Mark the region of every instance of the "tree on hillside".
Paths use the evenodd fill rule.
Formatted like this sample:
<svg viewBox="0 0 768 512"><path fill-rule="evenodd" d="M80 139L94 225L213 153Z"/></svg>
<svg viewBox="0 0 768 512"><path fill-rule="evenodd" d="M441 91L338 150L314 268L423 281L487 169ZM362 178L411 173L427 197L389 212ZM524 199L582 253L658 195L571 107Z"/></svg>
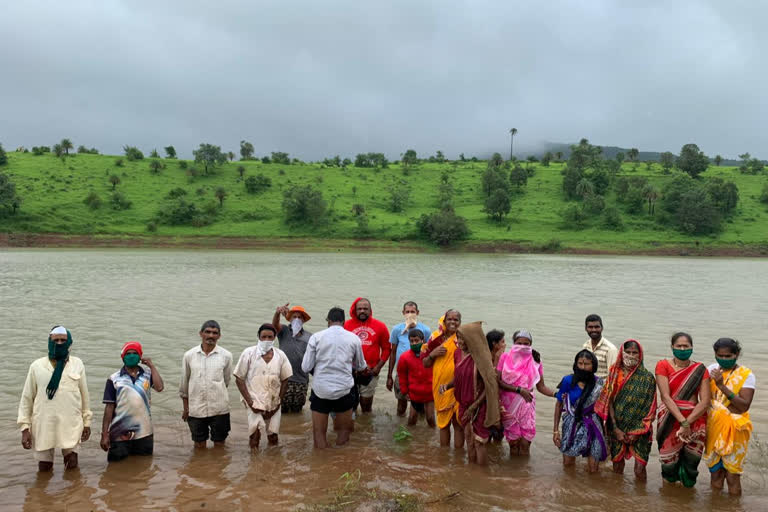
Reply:
<svg viewBox="0 0 768 512"><path fill-rule="evenodd" d="M59 143L58 143L53 145L52 151L55 157L63 157L65 153L63 148L61 144Z"/></svg>
<svg viewBox="0 0 768 512"><path fill-rule="evenodd" d="M223 207L223 202L226 197L227 197L227 193L225 189L222 187L218 187L215 191L215 196L219 201L219 208Z"/></svg>
<svg viewBox="0 0 768 512"><path fill-rule="evenodd" d="M406 207L410 194L410 187L403 181L397 181L390 186L388 190L388 196L387 209L394 213L402 212Z"/></svg>
<svg viewBox="0 0 768 512"><path fill-rule="evenodd" d="M723 159L721 155L720 156L719 154L715 156L713 160L714 160L715 165L719 167L721 164Z"/></svg>
<svg viewBox="0 0 768 512"><path fill-rule="evenodd" d="M553 154L551 152L547 151L543 156L541 160L541 162L543 166L548 167L553 158Z"/></svg>
<svg viewBox="0 0 768 512"><path fill-rule="evenodd" d="M401 164L404 171L405 172L409 171L413 166L417 165L419 161L417 155L416 151L412 149L408 149L403 154L401 158Z"/></svg>
<svg viewBox="0 0 768 512"><path fill-rule="evenodd" d="M442 246L446 246L467 238L469 234L466 219L457 215L452 209L438 211L428 215L424 213L417 222L417 227L420 234L435 244Z"/></svg>
<svg viewBox="0 0 768 512"><path fill-rule="evenodd" d="M68 155L69 150L74 148L73 144L71 140L67 138L63 138L60 143L65 155Z"/></svg>
<svg viewBox="0 0 768 512"><path fill-rule="evenodd" d="M562 188L567 199L574 199L580 197L576 190L577 185L586 175L588 170L599 168L603 165L602 150L599 146L595 146L589 143L588 139L584 138L577 144L571 146L571 153L565 168L561 171L563 175L563 183Z"/></svg>
<svg viewBox="0 0 768 512"><path fill-rule="evenodd" d="M519 192L522 186L526 186L528 178L528 172L520 165L516 163L512 170L510 172L510 183L516 187Z"/></svg>
<svg viewBox="0 0 768 512"><path fill-rule="evenodd" d="M557 151L555 154L556 158L558 162L562 161L563 153L562 151Z"/></svg>
<svg viewBox="0 0 768 512"><path fill-rule="evenodd" d="M198 149L193 151L193 154L196 162L204 166L204 174L207 175L211 172L218 166L226 163L226 155L221 151L221 147L211 144L205 143L201 143Z"/></svg>
<svg viewBox="0 0 768 512"><path fill-rule="evenodd" d="M354 167L367 168L379 168L383 169L388 167L389 163L388 159L384 155L383 153L362 153L355 156Z"/></svg>
<svg viewBox="0 0 768 512"><path fill-rule="evenodd" d="M738 188L734 182L725 182L722 178L716 177L707 181L706 188L709 195L712 199L713 203L720 211L724 215L728 216L737 206L739 199L739 193Z"/></svg>
<svg viewBox="0 0 768 512"><path fill-rule="evenodd" d="M246 169L243 165L239 165L237 169L239 176L240 180L242 180L244 176Z"/></svg>
<svg viewBox="0 0 768 512"><path fill-rule="evenodd" d="M518 132L517 128L511 128L509 132L510 134L510 158L508 159L512 160L514 155L513 149L513 145L514 137Z"/></svg>
<svg viewBox="0 0 768 512"><path fill-rule="evenodd" d="M628 150L627 155L630 161L632 162L636 162L638 158L639 154L639 150L636 148L632 148Z"/></svg>
<svg viewBox="0 0 768 512"><path fill-rule="evenodd" d="M501 188L497 188L485 199L483 211L488 214L490 218L499 222L511 211L511 203L510 194L508 190Z"/></svg>
<svg viewBox="0 0 768 512"><path fill-rule="evenodd" d="M270 187L271 187L272 183L271 179L263 174L259 174L255 176L250 176L246 178L244 182L245 188L247 193L252 194L256 194L265 190Z"/></svg>
<svg viewBox="0 0 768 512"><path fill-rule="evenodd" d="M621 152L618 152L615 156L615 160L620 164L622 164L624 162L625 158L625 153Z"/></svg>
<svg viewBox="0 0 768 512"><path fill-rule="evenodd" d="M444 163L446 160L444 155L442 151L438 150L435 155L435 161L438 163Z"/></svg>
<svg viewBox="0 0 768 512"><path fill-rule="evenodd" d="M288 224L299 224L312 225L316 226L322 222L325 216L327 207L321 192L310 185L301 185L296 187L291 187L283 192L282 208L285 215L285 219Z"/></svg>
<svg viewBox="0 0 768 512"><path fill-rule="evenodd" d="M150 169L153 174L158 174L163 167L163 163L158 160L154 159L150 161L149 166Z"/></svg>
<svg viewBox="0 0 768 512"><path fill-rule="evenodd" d="M576 195L584 199L589 196L594 194L594 186L592 182L586 178L582 178L577 184L575 190Z"/></svg>
<svg viewBox="0 0 768 512"><path fill-rule="evenodd" d="M136 147L127 145L123 147L126 159L130 161L142 160L144 157L143 153Z"/></svg>
<svg viewBox="0 0 768 512"><path fill-rule="evenodd" d="M253 144L247 141L241 139L240 144L240 148L241 160L252 160L254 152L254 148Z"/></svg>
<svg viewBox="0 0 768 512"><path fill-rule="evenodd" d="M483 173L481 178L482 182L482 189L485 196L489 198L493 191L500 188L505 190L509 190L509 183L506 172L502 168L494 166L489 162L489 165Z"/></svg>
<svg viewBox="0 0 768 512"><path fill-rule="evenodd" d="M648 202L648 214L652 216L655 212L655 203L659 196L658 190L651 184L647 184L643 189L643 195Z"/></svg>
<svg viewBox="0 0 768 512"><path fill-rule="evenodd" d="M113 174L109 177L109 181L112 185L112 190L114 191L115 190L117 185L120 184L121 180L119 176Z"/></svg>
<svg viewBox="0 0 768 512"><path fill-rule="evenodd" d="M660 162L663 169L666 174L671 170L674 165L675 161L675 155L669 151L661 153L660 158Z"/></svg>
<svg viewBox="0 0 768 512"><path fill-rule="evenodd" d="M284 152L271 152L271 162L278 164L290 165L291 161L288 153Z"/></svg>
<svg viewBox="0 0 768 512"><path fill-rule="evenodd" d="M0 144L0 166L5 165L7 165L8 161L7 155L1 143Z"/></svg>
<svg viewBox="0 0 768 512"><path fill-rule="evenodd" d="M21 198L17 194L15 185L7 175L0 173L0 216L2 216L4 212L10 212L11 214L15 214L21 203Z"/></svg>
<svg viewBox="0 0 768 512"><path fill-rule="evenodd" d="M680 155L677 159L677 167L682 171L690 175L691 177L696 178L709 167L709 159L699 148L696 144L691 143L683 146L681 150Z"/></svg>
<svg viewBox="0 0 768 512"><path fill-rule="evenodd" d="M235 155L232 151L228 151L230 152L227 152L227 156L230 161L233 161L235 157Z"/></svg>
<svg viewBox="0 0 768 512"><path fill-rule="evenodd" d="M164 150L167 156L167 158L171 159L175 159L177 156L177 154L174 146L171 145L166 147L165 146Z"/></svg>
<svg viewBox="0 0 768 512"><path fill-rule="evenodd" d="M158 152L156 148L154 148L150 153L150 158L159 158L159 156Z"/></svg>
<svg viewBox="0 0 768 512"><path fill-rule="evenodd" d="M500 169L504 164L504 162L502 156L498 153L494 153L488 162L488 168L493 168Z"/></svg>

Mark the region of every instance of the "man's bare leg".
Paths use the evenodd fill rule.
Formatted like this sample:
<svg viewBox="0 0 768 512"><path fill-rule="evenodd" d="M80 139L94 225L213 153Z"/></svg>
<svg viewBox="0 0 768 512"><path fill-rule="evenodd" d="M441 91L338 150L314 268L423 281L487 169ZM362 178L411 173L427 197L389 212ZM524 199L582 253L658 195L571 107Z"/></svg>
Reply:
<svg viewBox="0 0 768 512"><path fill-rule="evenodd" d="M349 410L342 413L337 413L334 423L335 430L337 430L337 435L336 446L342 446L348 442L353 428L352 410Z"/></svg>
<svg viewBox="0 0 768 512"><path fill-rule="evenodd" d="M313 435L315 449L324 449L328 447L327 438L328 418L328 414L319 413L312 410Z"/></svg>

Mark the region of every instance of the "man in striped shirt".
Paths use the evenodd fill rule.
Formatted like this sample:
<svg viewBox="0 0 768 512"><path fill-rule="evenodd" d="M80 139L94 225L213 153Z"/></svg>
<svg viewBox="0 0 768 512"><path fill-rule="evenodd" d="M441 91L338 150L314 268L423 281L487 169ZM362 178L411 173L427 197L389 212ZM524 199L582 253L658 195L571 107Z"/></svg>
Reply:
<svg viewBox="0 0 768 512"><path fill-rule="evenodd" d="M616 360L618 355L618 348L607 339L602 336L603 326L601 317L595 314L589 314L585 320L585 329L590 339L584 343L583 348L589 350L594 353L598 361L598 367L596 372L596 376L603 379L607 377L610 368Z"/></svg>

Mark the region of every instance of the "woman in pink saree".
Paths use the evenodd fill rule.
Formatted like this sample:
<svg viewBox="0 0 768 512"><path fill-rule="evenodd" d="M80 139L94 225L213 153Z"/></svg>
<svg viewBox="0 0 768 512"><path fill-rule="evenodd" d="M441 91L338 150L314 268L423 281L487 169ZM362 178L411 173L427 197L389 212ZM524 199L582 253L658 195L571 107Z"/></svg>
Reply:
<svg viewBox="0 0 768 512"><path fill-rule="evenodd" d="M505 437L510 445L510 456L521 455L529 455L531 442L535 435L535 398L533 394L534 388L546 396L553 397L555 392L546 386L543 377L543 372L539 353L531 348L532 336L529 331L522 329L513 333L513 345L510 351L502 354L497 367L498 382L500 390L501 416Z"/></svg>

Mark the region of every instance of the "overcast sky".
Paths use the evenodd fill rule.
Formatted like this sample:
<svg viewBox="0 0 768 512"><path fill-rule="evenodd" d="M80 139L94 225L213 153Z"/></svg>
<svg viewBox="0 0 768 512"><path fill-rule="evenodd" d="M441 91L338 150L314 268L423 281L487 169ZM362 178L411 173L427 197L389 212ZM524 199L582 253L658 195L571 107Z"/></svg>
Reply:
<svg viewBox="0 0 768 512"><path fill-rule="evenodd" d="M707 154L733 157L745 151L766 159L768 68L763 60L768 53L768 2L705 0L462 1L308 1L74 0L44 2L28 0L4 3L0 24L0 140L5 147L50 145L63 138L116 155L126 143L148 150L171 144L184 156L201 142L211 142L238 153L240 139L252 141L258 155L281 149L306 160L378 150L395 159L408 147L425 156L441 149L450 157L508 151L510 127L519 129L514 145L522 152L543 141L573 142L585 136L596 144L675 152L685 143L696 142Z"/></svg>

